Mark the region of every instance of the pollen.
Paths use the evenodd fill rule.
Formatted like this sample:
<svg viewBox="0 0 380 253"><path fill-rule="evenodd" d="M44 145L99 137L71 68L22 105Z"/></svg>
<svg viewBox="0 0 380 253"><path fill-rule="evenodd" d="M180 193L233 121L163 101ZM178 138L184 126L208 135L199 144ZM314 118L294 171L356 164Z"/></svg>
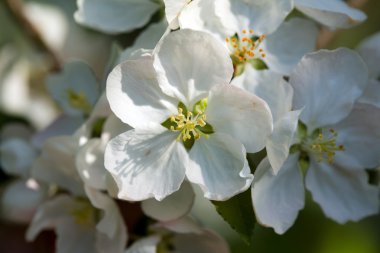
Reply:
<svg viewBox="0 0 380 253"><path fill-rule="evenodd" d="M326 133L319 133L317 137L315 139L311 140L309 138L308 145L308 150L315 155L316 155L317 159L318 162L327 161L328 163L332 163L336 152L342 151L346 150L345 149L343 145L337 145L336 140L338 135L336 131L332 129L331 129Z"/></svg>
<svg viewBox="0 0 380 253"><path fill-rule="evenodd" d="M231 53L231 57L232 57L235 63L243 63L252 59L259 58L265 58L266 56L264 50L261 46L261 42L262 43L266 37L266 35L262 35L258 37L253 37L254 29L247 30L246 29L242 30L243 37L239 38L239 35L229 37L225 39L227 44L230 49Z"/></svg>
<svg viewBox="0 0 380 253"><path fill-rule="evenodd" d="M182 108L178 108L178 114L170 117L170 121L174 123L174 126L171 126L170 129L171 131L180 133L177 138L177 142L182 138L183 141L191 140L193 138L195 140L199 139L202 135L208 138L208 135L200 131L197 127L202 127L206 126L206 116L203 112L199 112L195 115L189 111L184 115Z"/></svg>

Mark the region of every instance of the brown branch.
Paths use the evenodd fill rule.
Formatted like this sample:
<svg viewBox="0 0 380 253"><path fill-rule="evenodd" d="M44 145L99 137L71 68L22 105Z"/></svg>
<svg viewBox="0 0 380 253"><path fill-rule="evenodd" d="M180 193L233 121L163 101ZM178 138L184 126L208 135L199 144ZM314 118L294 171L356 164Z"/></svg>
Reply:
<svg viewBox="0 0 380 253"><path fill-rule="evenodd" d="M59 58L56 54L45 41L38 30L35 27L25 15L23 8L22 0L5 0L4 3L6 9L8 10L12 17L31 40L37 48L47 54L50 59L51 63L51 71L57 71L61 69L61 62Z"/></svg>

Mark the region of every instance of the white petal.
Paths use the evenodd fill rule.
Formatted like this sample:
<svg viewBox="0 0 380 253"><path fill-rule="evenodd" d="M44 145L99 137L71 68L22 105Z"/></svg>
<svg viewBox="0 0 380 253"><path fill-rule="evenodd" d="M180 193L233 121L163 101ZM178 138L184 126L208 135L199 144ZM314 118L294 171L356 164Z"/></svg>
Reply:
<svg viewBox="0 0 380 253"><path fill-rule="evenodd" d="M113 112L125 123L135 128L144 128L153 123L159 124L163 122L173 114L177 113L177 102L171 98L162 93L157 83L154 70L152 66L152 57L147 55L135 60L125 61L114 68L108 77L106 90L109 103Z"/></svg>
<svg viewBox="0 0 380 253"><path fill-rule="evenodd" d="M25 177L29 176L29 171L31 167L33 162L37 156L37 149L32 146L28 141L18 138L9 138L0 142L0 160L1 168L7 173L14 175Z"/></svg>
<svg viewBox="0 0 380 253"><path fill-rule="evenodd" d="M139 240L133 243L125 252L126 253L157 253L157 249L158 245L161 240L161 237L157 235L153 235Z"/></svg>
<svg viewBox="0 0 380 253"><path fill-rule="evenodd" d="M336 156L334 159L346 168L357 163L358 169L371 168L375 168L380 166L380 109L371 105L363 104L356 104L351 114L337 125L331 126L337 133L337 144L340 145L340 144L344 145L345 151L336 152Z"/></svg>
<svg viewBox="0 0 380 253"><path fill-rule="evenodd" d="M368 84L363 94L359 99L358 102L361 103L369 104L377 107L380 108L380 81L374 79L370 79Z"/></svg>
<svg viewBox="0 0 380 253"><path fill-rule="evenodd" d="M283 76L270 70L261 70L259 71L255 69L250 65L247 64L243 73L239 76L234 78L231 83L232 84L249 92L258 96L264 100L268 105L271 111L273 118L274 122L278 121L284 115L291 110L292 106L293 93L293 89L290 84L286 82L283 78Z"/></svg>
<svg viewBox="0 0 380 253"><path fill-rule="evenodd" d="M298 213L304 206L304 200L305 196L302 176L297 164L299 155L298 154L294 154L289 156L289 157L277 175L273 175L271 167L267 158L264 159L259 165L255 173L255 179L252 185L252 197L255 213L259 223L265 226L273 227L277 234L282 234L288 230L294 223L298 215Z"/></svg>
<svg viewBox="0 0 380 253"><path fill-rule="evenodd" d="M369 215L376 214L379 210L379 191L378 187L369 185L366 170L346 170L337 165L330 165L324 162L318 163L311 159L310 166L306 176L306 186L312 193L313 198L322 208L326 216L331 218L340 223L344 223L350 220L353 221L357 221Z"/></svg>
<svg viewBox="0 0 380 253"><path fill-rule="evenodd" d="M149 0L122 0L124 1L116 0L77 0L78 9L74 15L75 21L85 26L107 33L112 34L132 31L137 28L143 27L150 19L151 15L159 9L159 5Z"/></svg>
<svg viewBox="0 0 380 253"><path fill-rule="evenodd" d="M82 146L77 154L75 163L79 174L84 183L96 189L103 190L107 188L107 176L108 172L104 166L104 153L105 147L100 139L91 139L83 146Z"/></svg>
<svg viewBox="0 0 380 253"><path fill-rule="evenodd" d="M378 79L380 76L380 70L379 66L380 58L380 32L378 32L361 42L357 50L367 65L369 70L369 74L370 78Z"/></svg>
<svg viewBox="0 0 380 253"><path fill-rule="evenodd" d="M84 119L80 116L75 117L62 114L56 119L47 127L33 136L32 140L31 140L34 146L41 149L43 145L43 144L48 138L56 136L65 135L70 135L74 133L83 123Z"/></svg>
<svg viewBox="0 0 380 253"><path fill-rule="evenodd" d="M137 201L147 199L153 197L160 201L172 193L178 190L185 177L185 171L188 161L188 155L182 143L176 140L178 134L165 130L143 131L131 130L118 136L111 140L107 146L105 153L105 166L115 179L119 188L119 192L118 197L123 199Z"/></svg>
<svg viewBox="0 0 380 253"><path fill-rule="evenodd" d="M366 15L359 10L349 7L344 1L340 0L317 0L319 1L311 0L294 0L296 8L308 16L309 16L316 20L322 24L328 26L332 28L347 28L366 19Z"/></svg>
<svg viewBox="0 0 380 253"><path fill-rule="evenodd" d="M181 11L191 0L163 0L165 4L165 12L167 21L170 25L171 29L177 29L179 25L178 22L178 17Z"/></svg>
<svg viewBox="0 0 380 253"><path fill-rule="evenodd" d="M112 113L107 117L107 118L103 125L101 137L103 143L105 144L111 139L122 133L123 133L132 129L130 126L124 123Z"/></svg>
<svg viewBox="0 0 380 253"><path fill-rule="evenodd" d="M89 105L94 106L100 94L99 87L98 83L95 76L93 72L89 66L83 62L79 61L72 61L64 64L62 72L54 74L49 75L47 78L47 88L50 94L68 115L74 116L78 116L83 114L82 110L72 106L69 99L69 91L72 91L76 93L84 96Z"/></svg>
<svg viewBox="0 0 380 253"><path fill-rule="evenodd" d="M290 73L305 54L315 50L317 37L319 31L314 22L305 19L297 18L293 18L288 21L283 23L277 30L266 38L263 43L263 48L266 54L264 60L270 69L276 72L286 75L290 74Z"/></svg>
<svg viewBox="0 0 380 253"><path fill-rule="evenodd" d="M251 184L253 177L251 174L246 157L246 152L243 145L228 135L220 133L215 133L210 135L208 139L201 137L200 139L196 140L189 154L190 158L190 165L186 171L187 178L193 183L200 185L206 198L214 200L225 200L237 194L246 190Z"/></svg>
<svg viewBox="0 0 380 253"><path fill-rule="evenodd" d="M142 31L136 39L133 45L134 46L129 47L120 54L119 60L120 64L123 61L130 59L131 55L137 50L142 48L145 49L153 49L164 34L168 26L167 21L163 20L157 23L153 23L148 27Z"/></svg>
<svg viewBox="0 0 380 253"><path fill-rule="evenodd" d="M46 197L46 189L42 188L35 182L24 180L18 180L11 183L4 188L1 195L0 210L0 216L2 220L26 224L30 223L37 209L42 203ZM35 184L30 186L30 183Z"/></svg>
<svg viewBox="0 0 380 253"><path fill-rule="evenodd" d="M297 130L299 116L302 110L298 110L296 111L291 111L286 114L275 123L274 128L272 135L268 139L266 145L267 155L274 173L276 175L288 157L289 153L289 147L293 144L294 136Z"/></svg>
<svg viewBox="0 0 380 253"><path fill-rule="evenodd" d="M304 108L300 118L308 127L308 131L310 132L319 127L324 126L338 122L347 116L352 109L355 102L362 94L367 85L368 77L368 72L364 63L355 51L344 48L331 51L323 50L304 56L292 73L290 77L290 82L294 89L294 94L293 101L295 109L299 109Z"/></svg>
<svg viewBox="0 0 380 253"><path fill-rule="evenodd" d="M223 238L212 231L204 229L201 234L179 234L174 236L173 239L174 248L176 249L176 252L187 253L229 253L229 247L227 243Z"/></svg>
<svg viewBox="0 0 380 253"><path fill-rule="evenodd" d="M105 253L109 252L122 253L124 250L127 240L127 232L125 227L124 222L117 205L111 198L104 194L94 189L87 187L85 189L88 196L93 206L97 208L102 210L104 214L100 221L98 222L96 227L97 231L97 238L96 245L98 250Z"/></svg>
<svg viewBox="0 0 380 253"><path fill-rule="evenodd" d="M182 11L179 17L179 24L182 29L189 29L208 32L212 34L222 42L224 43L224 39L227 37L233 36L239 28L237 22L236 18L230 10L230 4L229 0L220 0L216 1L212 0L192 0Z"/></svg>
<svg viewBox="0 0 380 253"><path fill-rule="evenodd" d="M186 180L182 185L180 189L176 192L167 197L163 201L158 201L154 199L150 199L143 201L141 206L144 213L148 216L154 219L161 221L166 221L175 220L185 215L189 212L193 205L195 195L191 186Z"/></svg>
<svg viewBox="0 0 380 253"><path fill-rule="evenodd" d="M41 156L37 158L32 167L32 177L38 180L41 180L48 183L55 184L71 192L75 195L84 195L83 183L77 171L75 160L76 154L79 148L78 140L74 137L70 136L60 136L58 137L52 137L45 142L43 147Z"/></svg>
<svg viewBox="0 0 380 253"><path fill-rule="evenodd" d="M228 83L232 77L233 70L232 63L227 48L222 45L219 41L209 34L185 29L171 33L165 37L154 58L154 67L157 71L159 84L164 93L170 96L175 97L182 101L186 106L191 107L202 98L206 95L209 90L215 85Z"/></svg>
<svg viewBox="0 0 380 253"><path fill-rule="evenodd" d="M220 85L211 90L208 100L208 105L205 114L207 116L206 121L212 125L216 133L225 133L236 138L242 143L243 143L247 151L251 153L257 152L264 148L266 139L272 131L273 126L271 113L267 103L255 95L249 93L239 88L229 85Z"/></svg>
<svg viewBox="0 0 380 253"><path fill-rule="evenodd" d="M284 20L293 8L293 4L291 0L258 0L254 1L238 0L230 0L231 6L231 10L236 17L240 28L240 30L245 29L254 29L257 33L262 34L267 34L272 32L276 30Z"/></svg>

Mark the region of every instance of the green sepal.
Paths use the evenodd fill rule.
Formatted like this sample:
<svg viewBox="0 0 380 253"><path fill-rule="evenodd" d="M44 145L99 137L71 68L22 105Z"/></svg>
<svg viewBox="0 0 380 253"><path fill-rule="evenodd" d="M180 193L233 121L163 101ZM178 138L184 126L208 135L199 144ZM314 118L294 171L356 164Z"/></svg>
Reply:
<svg viewBox="0 0 380 253"><path fill-rule="evenodd" d="M212 201L216 209L219 214L230 226L233 229L239 234L241 238L245 243L250 244L252 240L254 229L256 222L255 215L253 209L250 191L250 189L233 197L228 200L224 201Z"/></svg>
<svg viewBox="0 0 380 253"><path fill-rule="evenodd" d="M91 136L91 138L99 138L101 136L103 129L104 124L106 120L106 118L98 118L94 123L92 127Z"/></svg>
<svg viewBox="0 0 380 253"><path fill-rule="evenodd" d="M196 116L196 114L205 112L206 109L208 104L208 98L205 98L201 100L196 103L193 108L193 112Z"/></svg>
<svg viewBox="0 0 380 253"><path fill-rule="evenodd" d="M265 62L261 59L257 58L253 58L255 59L252 59L248 61L251 65L251 66L257 70L263 70L268 69L268 67Z"/></svg>

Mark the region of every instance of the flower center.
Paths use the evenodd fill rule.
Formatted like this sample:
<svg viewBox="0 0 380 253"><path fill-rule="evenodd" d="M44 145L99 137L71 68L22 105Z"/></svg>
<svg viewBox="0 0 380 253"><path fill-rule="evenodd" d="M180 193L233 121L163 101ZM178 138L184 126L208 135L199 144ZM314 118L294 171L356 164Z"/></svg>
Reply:
<svg viewBox="0 0 380 253"><path fill-rule="evenodd" d="M227 44L230 49L232 53L231 57L233 58L234 62L241 63L254 59L261 58L265 58L266 56L265 52L260 46L262 42L266 37L266 35L262 35L259 37L254 37L253 35L254 31L252 29L248 31L243 29L242 33L246 36L241 37L240 39L238 35L227 38L226 39Z"/></svg>
<svg viewBox="0 0 380 253"><path fill-rule="evenodd" d="M95 216L95 211L94 209L88 201L82 200L77 200L78 206L74 208L70 211L71 216L74 218L75 223L86 226L94 223L96 215Z"/></svg>
<svg viewBox="0 0 380 253"><path fill-rule="evenodd" d="M177 138L178 141L182 138L183 141L191 140L194 136L194 140L199 139L202 135L208 138L208 135L203 133L198 127L206 127L206 116L203 112L199 112L194 116L192 112L188 111L187 110L186 117L183 113L183 109L178 107L178 114L170 117L170 121L175 124L170 126L170 130L176 132L180 132Z"/></svg>
<svg viewBox="0 0 380 253"><path fill-rule="evenodd" d="M85 114L90 114L92 107L87 98L85 94L81 92L77 92L71 89L68 89L66 90L67 94L67 98L71 107L82 111Z"/></svg>
<svg viewBox="0 0 380 253"><path fill-rule="evenodd" d="M343 145L337 145L336 140L337 136L338 136L337 132L332 129L330 129L328 133L324 134L320 132L319 132L316 137L315 135L308 138L306 140L302 146L307 150L312 153L316 155L318 163L324 160L329 161L327 162L332 163L336 152L339 151L343 151L345 150Z"/></svg>

